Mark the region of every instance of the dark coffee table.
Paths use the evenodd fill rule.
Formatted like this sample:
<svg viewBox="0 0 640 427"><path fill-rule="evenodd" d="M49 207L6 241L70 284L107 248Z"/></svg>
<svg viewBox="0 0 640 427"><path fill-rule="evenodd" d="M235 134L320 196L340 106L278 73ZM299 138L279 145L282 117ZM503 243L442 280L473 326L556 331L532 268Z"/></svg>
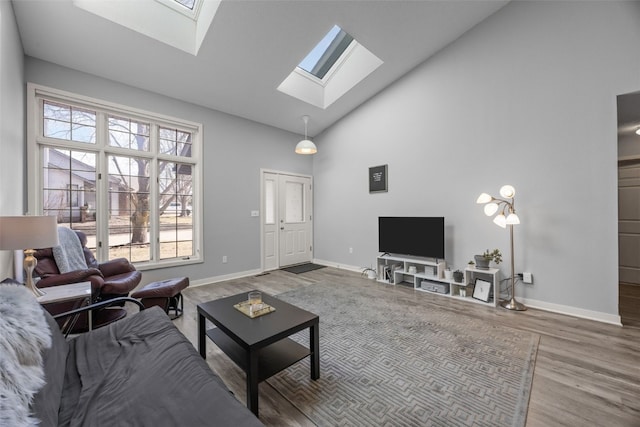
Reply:
<svg viewBox="0 0 640 427"><path fill-rule="evenodd" d="M317 381L320 375L319 350L319 316L268 295L262 294L263 302L274 307L276 311L252 319L233 307L236 304L247 300L248 291L233 296L198 304L198 349L202 357L206 359L206 335L246 373L247 406L258 417L258 384L275 374L310 355L310 378ZM309 328L310 343L309 349L288 338L293 333ZM206 331L206 319L210 320L217 327Z"/></svg>

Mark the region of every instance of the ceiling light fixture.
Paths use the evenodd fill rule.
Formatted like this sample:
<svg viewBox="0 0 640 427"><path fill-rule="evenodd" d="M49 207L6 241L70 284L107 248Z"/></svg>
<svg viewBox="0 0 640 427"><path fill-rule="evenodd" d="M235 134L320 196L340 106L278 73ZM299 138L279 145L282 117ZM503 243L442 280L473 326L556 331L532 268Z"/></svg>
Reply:
<svg viewBox="0 0 640 427"><path fill-rule="evenodd" d="M317 147L312 141L308 139L307 135L307 131L309 116L306 115L302 117L305 124L305 138L298 143L295 148L295 152L298 154L304 154L304 155L317 153Z"/></svg>
<svg viewBox="0 0 640 427"><path fill-rule="evenodd" d="M637 135L640 135L640 127L638 127L635 132Z"/></svg>

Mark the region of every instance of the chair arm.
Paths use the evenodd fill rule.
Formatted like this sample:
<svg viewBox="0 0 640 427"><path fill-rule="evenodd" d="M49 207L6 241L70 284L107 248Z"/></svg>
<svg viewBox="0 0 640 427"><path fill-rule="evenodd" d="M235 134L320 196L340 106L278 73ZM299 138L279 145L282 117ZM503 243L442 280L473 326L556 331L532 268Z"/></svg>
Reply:
<svg viewBox="0 0 640 427"><path fill-rule="evenodd" d="M118 258L113 260L112 260L101 263L98 267L104 277L109 277L124 273L130 272L136 270L134 266L125 258Z"/></svg>
<svg viewBox="0 0 640 427"><path fill-rule="evenodd" d="M133 298L129 297L119 297L108 300L95 303L72 310L54 315L53 314L53 318L57 320L63 318L74 315L107 307L116 304L126 302L130 302L135 303L138 307L140 311L144 310L145 306L139 301Z"/></svg>
<svg viewBox="0 0 640 427"><path fill-rule="evenodd" d="M85 270L78 270L60 274L50 275L46 275L43 277L36 283L39 288L75 283L86 281L91 276L96 276L102 277L102 274L100 270L94 268L90 268Z"/></svg>

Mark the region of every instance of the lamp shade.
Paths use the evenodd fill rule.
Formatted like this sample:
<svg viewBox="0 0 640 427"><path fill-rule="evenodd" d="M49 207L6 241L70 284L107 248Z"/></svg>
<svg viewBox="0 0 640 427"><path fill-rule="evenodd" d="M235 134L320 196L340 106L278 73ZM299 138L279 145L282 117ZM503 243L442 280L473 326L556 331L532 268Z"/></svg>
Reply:
<svg viewBox="0 0 640 427"><path fill-rule="evenodd" d="M497 225L503 228L506 228L506 217L501 213L494 218L493 222Z"/></svg>
<svg viewBox="0 0 640 427"><path fill-rule="evenodd" d="M58 245L57 220L56 216L9 216L5 217L0 217L0 250L18 250L42 248L46 248Z"/></svg>
<svg viewBox="0 0 640 427"><path fill-rule="evenodd" d="M485 215L490 216L491 216L497 212L499 208L499 205L495 203L489 203L484 206L484 211Z"/></svg>
<svg viewBox="0 0 640 427"><path fill-rule="evenodd" d="M493 200L493 197L486 193L483 193L477 198L476 203L481 204L487 203Z"/></svg>
<svg viewBox="0 0 640 427"><path fill-rule="evenodd" d="M500 188L500 195L505 198L513 198L515 194L515 190L513 186L509 185L505 185Z"/></svg>
<svg viewBox="0 0 640 427"><path fill-rule="evenodd" d="M513 225L520 224L520 221L518 216L514 213L510 213L506 218L505 223L508 225Z"/></svg>
<svg viewBox="0 0 640 427"><path fill-rule="evenodd" d="M303 140L302 140L296 145L295 149L295 153L300 154L313 154L317 153L317 147L311 140L305 139Z"/></svg>

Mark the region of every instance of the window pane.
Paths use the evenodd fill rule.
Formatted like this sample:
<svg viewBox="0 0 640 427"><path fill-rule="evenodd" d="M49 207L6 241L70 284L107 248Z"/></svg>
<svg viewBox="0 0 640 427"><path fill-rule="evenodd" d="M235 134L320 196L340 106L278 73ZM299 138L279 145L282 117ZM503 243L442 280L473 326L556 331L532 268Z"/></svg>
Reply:
<svg viewBox="0 0 640 427"><path fill-rule="evenodd" d="M44 104L44 118L54 118L61 121L70 122L71 120L71 106L45 101Z"/></svg>
<svg viewBox="0 0 640 427"><path fill-rule="evenodd" d="M190 132L182 131L175 129L163 128L161 127L159 131L159 151L164 154L168 154L186 157L191 157L192 134Z"/></svg>
<svg viewBox="0 0 640 427"><path fill-rule="evenodd" d="M96 162L96 154L79 151L57 149L46 147L43 151L43 172L42 176L43 200L44 215L53 215L57 217L59 223L67 223L72 229L88 229L95 230L96 174L95 166Z"/></svg>
<svg viewBox="0 0 640 427"><path fill-rule="evenodd" d="M134 262L147 261L151 260L149 228L150 213L149 208L150 199L149 176L149 160L144 158L119 156L108 155L109 203L109 257L112 259L123 253L127 253L127 258Z"/></svg>
<svg viewBox="0 0 640 427"><path fill-rule="evenodd" d="M95 143L96 133L96 112L78 108L67 105L45 101L43 105L43 135L46 137L86 143Z"/></svg>
<svg viewBox="0 0 640 427"><path fill-rule="evenodd" d="M187 9L193 10L195 4L195 0L175 0L177 3L183 6L189 8Z"/></svg>
<svg viewBox="0 0 640 427"><path fill-rule="evenodd" d="M265 205L264 209L265 211L265 224L275 224L275 203L274 180L269 179L265 183Z"/></svg>
<svg viewBox="0 0 640 427"><path fill-rule="evenodd" d="M149 151L149 136L150 124L125 118L113 116L109 116L109 145L141 151Z"/></svg>
<svg viewBox="0 0 640 427"><path fill-rule="evenodd" d="M288 223L303 222L303 195L304 185L301 183L287 182L285 188L286 193L285 198L285 221Z"/></svg>
<svg viewBox="0 0 640 427"><path fill-rule="evenodd" d="M353 40L353 37L336 25L328 32L325 36L303 60L298 67L310 74L320 79L324 78L326 74L337 61Z"/></svg>
<svg viewBox="0 0 640 427"><path fill-rule="evenodd" d="M193 241L193 225L192 216L193 212L192 201L193 190L192 171L192 165L162 161L158 163L159 183L158 211L160 215L160 259L183 257L189 257L194 254Z"/></svg>

